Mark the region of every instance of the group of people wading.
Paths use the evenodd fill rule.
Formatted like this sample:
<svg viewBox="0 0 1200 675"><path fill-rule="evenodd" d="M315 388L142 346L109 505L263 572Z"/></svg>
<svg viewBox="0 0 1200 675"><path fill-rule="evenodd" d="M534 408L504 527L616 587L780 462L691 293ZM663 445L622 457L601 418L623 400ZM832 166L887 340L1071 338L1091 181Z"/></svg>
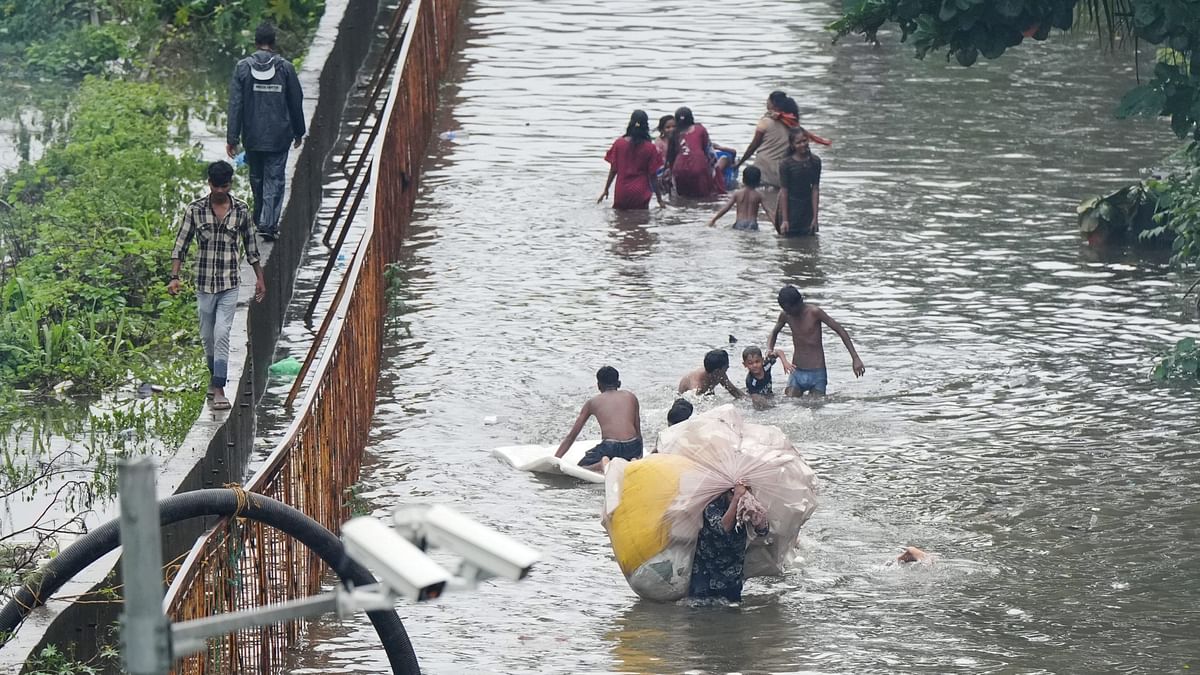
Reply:
<svg viewBox="0 0 1200 675"><path fill-rule="evenodd" d="M661 207L672 193L684 198L703 199L725 195L733 186L735 171L753 157L753 165L743 168L742 188L736 191L710 224L736 205L737 211L736 229L757 230L757 211L761 206L779 235L814 235L819 229L819 191L821 160L810 150L810 141L826 145L831 142L812 134L799 125L799 105L783 91L772 91L767 100L765 113L758 122L753 139L739 158L736 150L713 143L706 128L696 121L690 107L681 107L672 115L663 116L657 124L658 138L652 138L647 113L635 109L623 136L615 140L604 158L611 166L599 202L608 198L615 180L614 209L646 209L655 197Z"/></svg>

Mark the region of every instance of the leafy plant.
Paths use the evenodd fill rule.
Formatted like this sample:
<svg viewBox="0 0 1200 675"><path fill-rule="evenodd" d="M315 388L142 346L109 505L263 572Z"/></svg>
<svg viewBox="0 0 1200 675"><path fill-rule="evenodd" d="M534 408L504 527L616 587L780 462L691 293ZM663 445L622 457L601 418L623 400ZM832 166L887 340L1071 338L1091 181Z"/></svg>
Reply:
<svg viewBox="0 0 1200 675"><path fill-rule="evenodd" d="M1151 375L1152 379L1158 382L1164 382L1168 380L1184 378L1191 379L1200 379L1200 350L1196 338L1189 337L1181 340L1165 355L1154 368Z"/></svg>
<svg viewBox="0 0 1200 675"><path fill-rule="evenodd" d="M101 671L92 664L77 661L54 645L48 645L27 662L25 672L31 675L98 675Z"/></svg>

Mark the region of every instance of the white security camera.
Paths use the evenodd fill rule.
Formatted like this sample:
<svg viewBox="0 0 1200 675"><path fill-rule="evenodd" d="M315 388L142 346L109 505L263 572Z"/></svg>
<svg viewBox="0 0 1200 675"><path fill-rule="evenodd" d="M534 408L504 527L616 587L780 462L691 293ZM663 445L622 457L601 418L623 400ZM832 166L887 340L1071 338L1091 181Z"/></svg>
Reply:
<svg viewBox="0 0 1200 675"><path fill-rule="evenodd" d="M393 517L398 528L410 534L416 544L421 547L433 546L447 549L463 557L463 569L459 573L470 583L493 576L517 580L523 579L540 556L536 551L510 537L484 525L445 506L436 505L425 507L398 508Z"/></svg>
<svg viewBox="0 0 1200 675"><path fill-rule="evenodd" d="M348 556L372 570L389 590L412 601L418 601L436 598L441 594L452 575L394 530L376 519L368 517L359 517L344 523L342 527L342 537Z"/></svg>

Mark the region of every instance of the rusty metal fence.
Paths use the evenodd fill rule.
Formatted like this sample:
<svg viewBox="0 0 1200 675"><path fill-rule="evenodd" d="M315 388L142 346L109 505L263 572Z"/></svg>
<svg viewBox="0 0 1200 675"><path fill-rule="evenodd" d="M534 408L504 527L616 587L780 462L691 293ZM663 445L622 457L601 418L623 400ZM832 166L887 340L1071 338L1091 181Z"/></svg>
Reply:
<svg viewBox="0 0 1200 675"><path fill-rule="evenodd" d="M344 491L356 482L373 415L387 305L384 267L396 257L411 217L421 166L437 106L438 83L450 61L462 0L414 0L408 7L404 39L381 124L386 125L373 150L368 225L327 319L329 324L310 370L311 377L296 418L265 464L245 486L249 492L265 494L297 508L335 532L348 516ZM167 592L168 613L173 621L194 619L317 594L327 570L316 556L289 537L267 527L235 518L222 520L192 548ZM176 673L280 673L303 627L300 622L238 632L210 644L209 650L178 663Z"/></svg>

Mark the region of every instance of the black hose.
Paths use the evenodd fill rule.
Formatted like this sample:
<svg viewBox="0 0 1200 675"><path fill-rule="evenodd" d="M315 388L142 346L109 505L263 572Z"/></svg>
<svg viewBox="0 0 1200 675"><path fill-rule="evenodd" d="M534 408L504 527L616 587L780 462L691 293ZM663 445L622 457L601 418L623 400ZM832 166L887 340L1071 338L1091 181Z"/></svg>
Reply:
<svg viewBox="0 0 1200 675"><path fill-rule="evenodd" d="M343 583L361 586L377 583L372 574L345 554L343 543L329 530L300 511L269 497L253 493L242 493L246 498L239 501L239 493L229 489L202 489L167 497L159 502L161 524L166 525L197 517L237 515L275 528L298 540L330 566ZM92 563L120 546L119 521L114 519L83 536L65 549L41 570L34 590L27 583L0 611L0 636L11 635L31 610L39 606L65 583ZM418 675L420 671L416 656L402 622L393 609L366 612L379 635L394 675Z"/></svg>

